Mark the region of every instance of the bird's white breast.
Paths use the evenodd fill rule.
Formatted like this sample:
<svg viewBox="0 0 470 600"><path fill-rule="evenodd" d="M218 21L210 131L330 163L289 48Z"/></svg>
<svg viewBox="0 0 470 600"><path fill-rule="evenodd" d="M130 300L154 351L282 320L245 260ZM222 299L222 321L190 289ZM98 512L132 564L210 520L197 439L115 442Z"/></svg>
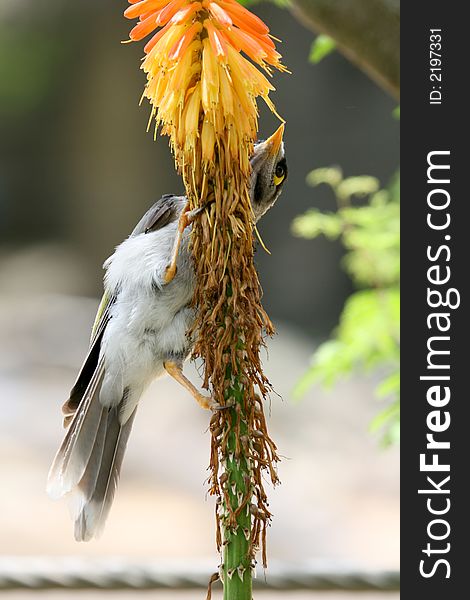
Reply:
<svg viewBox="0 0 470 600"><path fill-rule="evenodd" d="M189 349L187 334L193 319L193 310L188 307L193 294L194 278L192 263L188 248L189 231L185 232L177 262L177 274L172 282L165 284L163 278L170 260L178 224L172 223L157 231L130 237L117 247L115 252L105 263L105 285L109 294L117 296L111 311L111 319L106 329L102 346L110 393L114 397L119 393L112 388L117 381L119 389L150 381L163 372L163 362L168 356L187 353Z"/></svg>

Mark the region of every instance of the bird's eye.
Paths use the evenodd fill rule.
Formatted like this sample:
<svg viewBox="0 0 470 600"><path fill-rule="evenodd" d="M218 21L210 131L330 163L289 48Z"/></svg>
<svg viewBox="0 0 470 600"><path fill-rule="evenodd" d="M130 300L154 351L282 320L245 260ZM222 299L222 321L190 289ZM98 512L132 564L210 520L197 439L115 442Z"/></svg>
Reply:
<svg viewBox="0 0 470 600"><path fill-rule="evenodd" d="M275 185L279 185L281 184L285 177L285 167L281 164L279 163L276 167L274 176L273 180Z"/></svg>

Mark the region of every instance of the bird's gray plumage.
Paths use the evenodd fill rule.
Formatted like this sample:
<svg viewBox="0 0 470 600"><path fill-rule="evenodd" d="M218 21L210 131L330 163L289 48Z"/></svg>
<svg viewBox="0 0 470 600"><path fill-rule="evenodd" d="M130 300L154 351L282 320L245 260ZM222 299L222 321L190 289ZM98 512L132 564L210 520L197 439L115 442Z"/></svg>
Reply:
<svg viewBox="0 0 470 600"><path fill-rule="evenodd" d="M63 410L68 430L51 467L48 479L48 492L54 499L65 495L69 498L75 523L75 538L80 541L87 541L102 530L114 496L124 453L140 397L150 382L164 373L164 362L170 360L182 363L192 349L187 334L195 315L190 305L194 288L194 274L188 242L190 227L186 229L177 259L177 274L169 284L164 278L176 235L180 216L186 205L185 196L165 195L148 210L125 241L117 247L114 253L105 263L105 293L94 325L89 351ZM273 170L280 160L285 162L283 146L273 155L267 141L256 145L252 163L251 196L255 217L259 218L272 206L279 195L282 186L273 184Z"/></svg>

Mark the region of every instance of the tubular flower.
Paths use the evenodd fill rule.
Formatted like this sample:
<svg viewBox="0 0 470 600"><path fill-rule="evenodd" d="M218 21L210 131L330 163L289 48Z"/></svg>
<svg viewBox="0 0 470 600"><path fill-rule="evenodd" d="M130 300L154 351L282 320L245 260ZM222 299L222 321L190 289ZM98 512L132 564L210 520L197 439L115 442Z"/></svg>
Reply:
<svg viewBox="0 0 470 600"><path fill-rule="evenodd" d="M157 127L162 125L162 133L168 134L179 166L188 161L194 150L194 132L201 140L203 158L213 156L214 148L206 147L214 138L207 133L211 124L217 138L230 135L230 147L231 158L240 162L243 169L247 170L247 146L250 152L257 135L257 112L256 99L260 95L272 110L275 110L267 95L274 89L268 79L246 57L250 59L269 74L271 66L285 71L266 25L257 17L234 0L144 0L138 1L130 0L130 5L124 14L129 19L140 18L130 33L130 40L137 41L155 33L145 46L146 55L141 66L147 75L147 83L143 96L150 100ZM200 121L194 129L195 122L184 113L193 93L202 97ZM198 103L192 100L191 115ZM206 135L201 136L204 122ZM240 113L245 113L241 120Z"/></svg>

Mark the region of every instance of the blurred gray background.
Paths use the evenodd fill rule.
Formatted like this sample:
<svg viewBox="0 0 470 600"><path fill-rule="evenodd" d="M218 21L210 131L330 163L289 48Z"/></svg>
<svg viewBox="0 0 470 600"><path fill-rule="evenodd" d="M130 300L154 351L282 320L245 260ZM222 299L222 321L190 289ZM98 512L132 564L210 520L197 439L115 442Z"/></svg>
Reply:
<svg viewBox="0 0 470 600"><path fill-rule="evenodd" d="M0 422L0 478L4 492L0 497L0 553L7 555L95 555L150 556L188 560L207 556L216 564L213 528L213 501L204 497L209 445L206 415L171 381L157 381L146 395L133 432L115 505L101 541L76 545L65 506L51 502L43 491L49 463L62 435L59 409L81 364L102 284L102 263L152 203L164 193L183 191L166 140L146 133L149 105L138 106L145 79L139 68L143 44L122 45L132 24L122 17L126 1L0 0ZM372 174L386 184L398 165L398 124L391 115L396 103L336 52L314 67L307 60L313 37L289 12L263 2L254 8L283 42L279 48L292 75L275 75L274 102L287 122L285 138L290 177L280 201L260 224L261 236L273 255L257 250L257 262L264 291L264 303L279 332L269 347L266 370L281 397L272 396L270 428L284 458L280 466L281 487L271 492L274 520L268 536L271 558L297 563L316 558L380 568L398 567L398 449L383 450L366 429L380 407L373 394L374 377L346 381L329 393L314 388L300 403L292 400L292 388L307 366L314 347L332 331L351 285L339 264L341 247L322 239L309 242L291 236L290 221L310 206L334 210L336 201L327 189L306 187L305 177L312 168L339 164L346 175ZM277 127L276 119L262 108L259 133L265 137Z"/></svg>

